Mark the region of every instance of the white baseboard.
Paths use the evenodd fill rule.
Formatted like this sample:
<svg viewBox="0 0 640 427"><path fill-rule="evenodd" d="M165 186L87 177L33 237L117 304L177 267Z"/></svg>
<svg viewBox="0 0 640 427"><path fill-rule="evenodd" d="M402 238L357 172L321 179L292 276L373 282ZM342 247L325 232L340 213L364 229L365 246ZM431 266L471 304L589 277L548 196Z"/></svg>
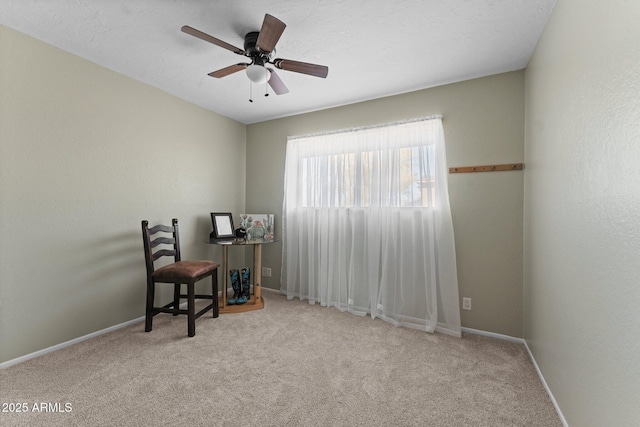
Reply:
<svg viewBox="0 0 640 427"><path fill-rule="evenodd" d="M557 413L561 421L565 427L569 426L560 408L541 371L525 339L510 336L463 327L462 331L467 333L505 340L521 344L524 346L528 353L530 359Z"/></svg>
<svg viewBox="0 0 640 427"><path fill-rule="evenodd" d="M64 342L23 356L0 363L0 370L14 365L61 349L81 342L122 328L145 320L144 316L116 325ZM180 304L181 308L185 308L187 304L186 302ZM221 298L221 292L219 292L219 298Z"/></svg>
<svg viewBox="0 0 640 427"><path fill-rule="evenodd" d="M569 426L560 408L543 375L528 345L525 340L524 345L535 368L541 380L546 391L550 398L555 409L559 416L561 421L565 427Z"/></svg>
<svg viewBox="0 0 640 427"><path fill-rule="evenodd" d="M471 334L484 336L499 339L517 343L524 344L525 340L521 338L514 337L506 335L490 332L469 328L465 327L461 327L462 331Z"/></svg>
<svg viewBox="0 0 640 427"><path fill-rule="evenodd" d="M81 342L125 327L145 320L145 316L103 329L62 343L50 347L7 361L0 363L0 370L14 365L61 349Z"/></svg>

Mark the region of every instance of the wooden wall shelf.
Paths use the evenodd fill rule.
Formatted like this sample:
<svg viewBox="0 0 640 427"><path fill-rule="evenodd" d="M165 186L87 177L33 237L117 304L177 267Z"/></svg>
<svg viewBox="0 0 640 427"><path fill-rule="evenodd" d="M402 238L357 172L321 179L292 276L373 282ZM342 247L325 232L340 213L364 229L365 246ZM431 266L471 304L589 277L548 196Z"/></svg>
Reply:
<svg viewBox="0 0 640 427"><path fill-rule="evenodd" d="M511 164L489 165L477 166L455 167L449 168L449 173L461 173L484 172L502 171L521 170L525 167L523 163L513 163Z"/></svg>

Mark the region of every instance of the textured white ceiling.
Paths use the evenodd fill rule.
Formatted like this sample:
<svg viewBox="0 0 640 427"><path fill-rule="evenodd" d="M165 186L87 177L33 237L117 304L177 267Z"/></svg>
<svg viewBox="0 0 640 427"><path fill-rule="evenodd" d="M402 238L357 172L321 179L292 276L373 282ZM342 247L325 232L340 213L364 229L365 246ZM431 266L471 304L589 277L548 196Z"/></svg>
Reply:
<svg viewBox="0 0 640 427"><path fill-rule="evenodd" d="M0 23L188 101L246 124L435 86L525 68L556 0L317 0L310 2L287 0L206 1L201 0L0 0ZM276 57L327 65L330 73L325 79L279 70L278 74L291 91L285 95L264 97L265 85L253 86L253 103L249 102L250 81L242 71L218 80L207 76L209 72L243 61L243 57L179 31L183 25L188 25L241 48L246 32L259 30L266 12L288 24L276 48Z"/></svg>

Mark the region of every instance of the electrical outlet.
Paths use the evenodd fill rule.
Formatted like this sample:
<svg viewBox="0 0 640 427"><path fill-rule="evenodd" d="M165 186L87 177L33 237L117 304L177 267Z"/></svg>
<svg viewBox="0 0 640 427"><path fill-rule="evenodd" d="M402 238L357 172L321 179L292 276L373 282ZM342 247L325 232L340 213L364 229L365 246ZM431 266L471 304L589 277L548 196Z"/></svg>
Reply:
<svg viewBox="0 0 640 427"><path fill-rule="evenodd" d="M262 276L265 277L271 277L271 268L263 267L262 268Z"/></svg>
<svg viewBox="0 0 640 427"><path fill-rule="evenodd" d="M462 308L465 310L471 310L471 298L465 297L463 297L463 303Z"/></svg>

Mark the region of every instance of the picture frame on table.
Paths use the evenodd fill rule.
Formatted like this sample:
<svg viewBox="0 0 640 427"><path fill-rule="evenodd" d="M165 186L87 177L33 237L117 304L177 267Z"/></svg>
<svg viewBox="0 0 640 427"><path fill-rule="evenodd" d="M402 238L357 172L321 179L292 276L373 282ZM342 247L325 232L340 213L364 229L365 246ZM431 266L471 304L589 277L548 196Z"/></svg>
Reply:
<svg viewBox="0 0 640 427"><path fill-rule="evenodd" d="M246 230L248 241L272 241L275 237L275 231L274 214L240 214L240 227Z"/></svg>
<svg viewBox="0 0 640 427"><path fill-rule="evenodd" d="M213 213L212 211L211 216L213 231L210 236L211 238L218 239L227 239L234 238L234 230L232 214L230 213Z"/></svg>

